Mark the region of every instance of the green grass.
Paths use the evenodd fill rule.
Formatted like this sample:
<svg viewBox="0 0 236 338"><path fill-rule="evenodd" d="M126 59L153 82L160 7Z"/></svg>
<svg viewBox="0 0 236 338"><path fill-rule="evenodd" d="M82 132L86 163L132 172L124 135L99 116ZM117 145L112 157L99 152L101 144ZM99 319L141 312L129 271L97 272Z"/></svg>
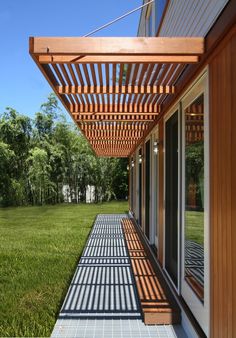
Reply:
<svg viewBox="0 0 236 338"><path fill-rule="evenodd" d="M64 205L37 207L27 207L0 209L0 336L8 337L21 336L33 337L40 336L50 336L52 330L72 277L77 263L82 252L96 215L100 213L125 213L128 208L127 202L111 202L95 205Z"/></svg>
<svg viewBox="0 0 236 338"><path fill-rule="evenodd" d="M194 241L199 244L203 245L204 241L204 212L196 211L186 211L185 216L186 239Z"/></svg>

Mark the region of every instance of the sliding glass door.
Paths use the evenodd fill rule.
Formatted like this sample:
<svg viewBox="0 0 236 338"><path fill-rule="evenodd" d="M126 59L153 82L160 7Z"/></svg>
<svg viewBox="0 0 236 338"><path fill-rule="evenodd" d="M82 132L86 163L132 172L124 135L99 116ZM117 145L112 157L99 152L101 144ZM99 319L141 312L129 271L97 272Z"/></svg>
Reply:
<svg viewBox="0 0 236 338"><path fill-rule="evenodd" d="M178 191L179 167L178 151L179 137L179 126L178 109L165 121L165 268L173 283L178 289L178 255L179 247L178 240L179 236L178 231L178 207L179 195Z"/></svg>
<svg viewBox="0 0 236 338"><path fill-rule="evenodd" d="M151 177L150 172L151 167L150 164L150 140L148 140L145 144L145 234L149 241L150 239L150 175Z"/></svg>
<svg viewBox="0 0 236 338"><path fill-rule="evenodd" d="M139 152L138 161L138 166L139 186L139 215L138 219L139 221L139 225L142 226L142 151L140 148Z"/></svg>
<svg viewBox="0 0 236 338"><path fill-rule="evenodd" d="M208 193L209 189L208 182L208 169L209 165L208 152L208 138L209 132L208 130L207 77L205 73L202 77L182 100L182 114L183 131L182 140L183 146L182 150L183 156L182 174L183 180L182 190L183 194L182 203L182 282L181 292L183 297L204 331L208 336L209 326L209 288L208 245Z"/></svg>

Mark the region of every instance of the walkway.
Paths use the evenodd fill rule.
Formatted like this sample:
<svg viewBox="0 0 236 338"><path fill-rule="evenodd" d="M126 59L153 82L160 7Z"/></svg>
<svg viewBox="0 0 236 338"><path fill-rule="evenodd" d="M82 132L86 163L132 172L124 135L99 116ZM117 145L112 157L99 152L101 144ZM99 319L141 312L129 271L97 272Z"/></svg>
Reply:
<svg viewBox="0 0 236 338"><path fill-rule="evenodd" d="M102 337L112 338L153 337L179 337L184 338L185 336L180 326L163 325L155 326L148 326L144 325L141 316L140 302L138 296L126 243L123 232L121 220L129 216L122 214L117 215L98 215L84 251L76 270L60 313L51 337L103 338Z"/></svg>

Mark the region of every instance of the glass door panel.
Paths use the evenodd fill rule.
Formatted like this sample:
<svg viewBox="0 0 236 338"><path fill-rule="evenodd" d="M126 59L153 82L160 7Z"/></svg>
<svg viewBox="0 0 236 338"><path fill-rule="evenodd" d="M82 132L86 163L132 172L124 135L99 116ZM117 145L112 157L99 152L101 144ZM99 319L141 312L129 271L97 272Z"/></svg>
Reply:
<svg viewBox="0 0 236 338"><path fill-rule="evenodd" d="M176 287L178 287L178 110L165 122L165 268L172 280Z"/></svg>
<svg viewBox="0 0 236 338"><path fill-rule="evenodd" d="M140 148L139 153L138 163L139 177L139 225L142 226L142 152Z"/></svg>
<svg viewBox="0 0 236 338"><path fill-rule="evenodd" d="M184 153L185 159L185 206L184 217L185 221L184 238L184 249L185 253L184 270L184 277L186 281L201 301L204 302L204 108L204 97L202 93L188 106L184 109L185 123L185 149Z"/></svg>
<svg viewBox="0 0 236 338"><path fill-rule="evenodd" d="M154 231L153 238L153 242L156 248L158 248L158 182L159 184L158 175L158 143L156 139L154 139L153 146L152 157L153 155L153 176L152 174L153 179L152 183L153 195L153 225Z"/></svg>
<svg viewBox="0 0 236 338"><path fill-rule="evenodd" d="M182 141L183 146L182 153L182 174L183 178L182 185L182 261L181 284L181 293L185 301L207 336L209 332L209 237L208 233L209 215L209 153L208 105L207 84L207 72L201 78L184 97L182 101L183 130Z"/></svg>
<svg viewBox="0 0 236 338"><path fill-rule="evenodd" d="M146 142L145 147L145 232L146 236L150 241L150 140Z"/></svg>

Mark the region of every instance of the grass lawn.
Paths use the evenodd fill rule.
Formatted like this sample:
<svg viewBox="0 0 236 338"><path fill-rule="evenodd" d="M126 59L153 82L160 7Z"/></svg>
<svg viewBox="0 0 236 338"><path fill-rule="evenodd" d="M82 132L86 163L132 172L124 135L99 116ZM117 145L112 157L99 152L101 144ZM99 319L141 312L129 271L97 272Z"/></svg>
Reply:
<svg viewBox="0 0 236 338"><path fill-rule="evenodd" d="M125 213L128 208L127 202L111 202L95 205L88 205L84 204L78 205L64 205L37 207L24 207L0 209L0 329L0 336L8 337L19 336L50 336L52 330L72 277L97 213Z"/></svg>
<svg viewBox="0 0 236 338"><path fill-rule="evenodd" d="M185 219L186 239L194 241L199 244L203 245L204 243L204 212L196 211L186 211L185 214Z"/></svg>

